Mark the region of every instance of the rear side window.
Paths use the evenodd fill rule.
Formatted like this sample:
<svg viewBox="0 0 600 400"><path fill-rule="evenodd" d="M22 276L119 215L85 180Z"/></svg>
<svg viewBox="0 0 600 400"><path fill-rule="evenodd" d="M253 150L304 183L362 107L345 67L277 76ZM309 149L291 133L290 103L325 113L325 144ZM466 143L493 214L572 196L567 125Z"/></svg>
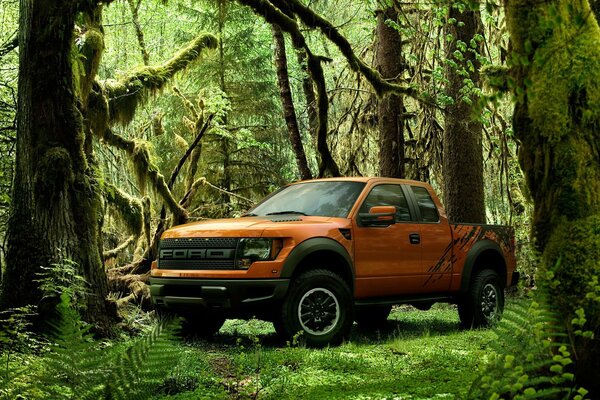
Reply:
<svg viewBox="0 0 600 400"><path fill-rule="evenodd" d="M420 212L421 216L422 222L439 222L439 215L436 207L428 191L423 187L415 186L411 186L413 192L416 198Z"/></svg>
<svg viewBox="0 0 600 400"><path fill-rule="evenodd" d="M395 206L396 210L395 220L398 222L401 221L410 221L412 220L406 198L400 185L395 185L385 184L376 186L373 188L363 203L359 212L362 213L368 213L371 207L378 206Z"/></svg>

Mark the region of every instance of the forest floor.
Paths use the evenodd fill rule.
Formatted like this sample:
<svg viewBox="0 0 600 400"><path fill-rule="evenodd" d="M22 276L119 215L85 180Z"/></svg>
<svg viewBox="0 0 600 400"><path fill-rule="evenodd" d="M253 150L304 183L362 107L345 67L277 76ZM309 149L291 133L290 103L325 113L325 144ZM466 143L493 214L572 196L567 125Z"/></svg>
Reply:
<svg viewBox="0 0 600 400"><path fill-rule="evenodd" d="M159 334L157 322L152 313L141 312L137 307L132 309L125 324L138 332L133 335L123 332L119 338L96 341L82 334L78 321L61 329L60 341L53 345L34 340L27 334L20 334L20 346L11 345L18 350L3 354L0 347L0 399L66 399L99 398L99 393L110 389L114 399L194 400L199 399L298 399L309 400L332 399L377 400L463 399L480 374L498 337L493 329L477 330L460 330L456 306L440 304L426 312L407 306L395 307L384 328L373 331L360 330L355 324L350 340L339 346L321 349L310 349L296 343L282 343L275 334L272 324L257 320L244 321L236 320L227 321L219 333L210 341L186 338L174 334L177 324L172 325L171 333ZM7 342L0 330L0 345ZM509 299L507 305L515 305L519 300ZM83 393L97 393L85 397Z"/></svg>
<svg viewBox="0 0 600 400"><path fill-rule="evenodd" d="M271 324L260 321L228 321L213 341L190 341L182 344L182 354L172 387L164 384L157 399L401 399L457 399L464 398L489 354L488 346L497 338L493 330L460 330L456 307L447 305L435 305L430 311L420 311L410 307L399 307L394 309L385 327L375 332L362 331L355 325L349 342L337 347L321 349L311 349L278 342ZM191 386L184 392L186 382Z"/></svg>

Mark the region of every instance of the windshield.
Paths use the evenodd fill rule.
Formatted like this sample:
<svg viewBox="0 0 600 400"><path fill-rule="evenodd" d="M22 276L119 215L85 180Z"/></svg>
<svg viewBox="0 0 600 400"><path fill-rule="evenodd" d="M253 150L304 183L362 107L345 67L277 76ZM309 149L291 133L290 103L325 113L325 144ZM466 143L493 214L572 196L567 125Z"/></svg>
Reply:
<svg viewBox="0 0 600 400"><path fill-rule="evenodd" d="M322 181L318 182L308 182L286 186L268 197L248 212L247 216L261 216L283 214L291 214L336 217L346 217L366 184L361 182L341 181Z"/></svg>

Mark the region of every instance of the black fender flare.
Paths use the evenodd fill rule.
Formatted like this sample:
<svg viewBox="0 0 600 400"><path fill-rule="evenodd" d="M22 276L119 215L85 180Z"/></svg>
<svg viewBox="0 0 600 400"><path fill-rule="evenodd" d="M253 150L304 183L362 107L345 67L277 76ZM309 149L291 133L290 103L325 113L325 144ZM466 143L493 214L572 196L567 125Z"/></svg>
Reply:
<svg viewBox="0 0 600 400"><path fill-rule="evenodd" d="M503 261L506 269L506 261L503 253L499 245L495 242L491 240L486 239L477 242L469 251L466 258L462 273L460 289L460 293L465 293L468 291L476 261L480 254L488 250L492 250L498 253Z"/></svg>
<svg viewBox="0 0 600 400"><path fill-rule="evenodd" d="M283 278L291 278L297 268L305 258L318 251L329 251L334 253L341 257L345 262L350 270L352 281L355 277L355 271L352 259L345 248L338 242L332 239L324 237L318 237L305 240L299 244L290 252L283 265L282 271L280 276Z"/></svg>

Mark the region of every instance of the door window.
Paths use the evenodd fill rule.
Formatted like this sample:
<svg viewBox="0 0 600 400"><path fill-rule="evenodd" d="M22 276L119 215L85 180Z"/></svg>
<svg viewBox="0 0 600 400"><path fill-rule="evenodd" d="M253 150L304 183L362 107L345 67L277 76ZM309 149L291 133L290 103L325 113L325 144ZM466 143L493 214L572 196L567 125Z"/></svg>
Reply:
<svg viewBox="0 0 600 400"><path fill-rule="evenodd" d="M436 207L429 193L426 188L417 186L411 186L413 192L417 201L421 216L422 222L439 222L439 215Z"/></svg>
<svg viewBox="0 0 600 400"><path fill-rule="evenodd" d="M411 216L407 200L400 185L385 184L376 186L373 188L363 203L360 209L359 213L368 213L371 207L378 206L394 206L396 210L395 218L396 222L407 221L413 220Z"/></svg>

